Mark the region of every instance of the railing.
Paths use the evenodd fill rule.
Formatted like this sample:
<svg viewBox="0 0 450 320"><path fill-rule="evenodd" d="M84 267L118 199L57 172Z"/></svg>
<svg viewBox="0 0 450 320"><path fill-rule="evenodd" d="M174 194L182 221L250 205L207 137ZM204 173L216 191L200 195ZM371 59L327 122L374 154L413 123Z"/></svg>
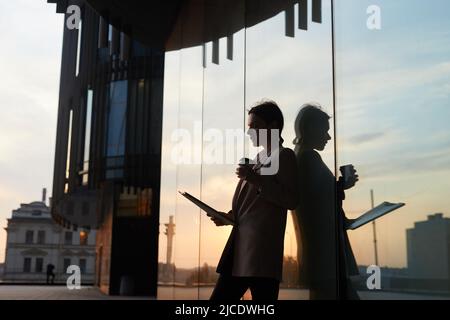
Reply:
<svg viewBox="0 0 450 320"><path fill-rule="evenodd" d="M38 272L33 271L25 272L22 268L6 269L6 267L2 274L0 274L0 278L3 283L30 283L35 284L40 283L44 284L47 283L47 274L45 270ZM89 272L81 272L81 284L93 284L95 280L95 272L89 269ZM61 284L66 283L68 277L72 274L68 274L59 270L54 273L54 277L53 284Z"/></svg>

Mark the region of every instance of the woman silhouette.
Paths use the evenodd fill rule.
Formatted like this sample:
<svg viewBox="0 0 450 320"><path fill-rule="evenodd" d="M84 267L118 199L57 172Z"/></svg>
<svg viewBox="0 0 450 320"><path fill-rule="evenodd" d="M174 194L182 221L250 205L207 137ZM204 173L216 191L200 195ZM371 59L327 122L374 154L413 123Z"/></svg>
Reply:
<svg viewBox="0 0 450 320"><path fill-rule="evenodd" d="M351 285L348 276L358 274L357 267L345 229L345 224L351 221L346 219L342 206L342 202L345 197L344 190L353 187L358 180L357 172L352 168L350 176L345 181L341 178L337 181L316 150L322 151L331 138L329 134L329 117L319 106L308 104L302 107L295 121L296 138L294 141L299 173L299 204L295 211L295 225L297 229L299 248L298 256L300 265L300 283L310 288L310 299L334 299L338 298L351 299L358 299L358 295Z"/></svg>

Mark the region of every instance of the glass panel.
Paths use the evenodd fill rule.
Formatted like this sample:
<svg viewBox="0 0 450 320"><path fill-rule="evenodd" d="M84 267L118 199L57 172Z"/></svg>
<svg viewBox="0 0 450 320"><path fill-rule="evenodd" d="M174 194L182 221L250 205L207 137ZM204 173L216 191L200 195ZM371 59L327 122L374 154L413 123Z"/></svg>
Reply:
<svg viewBox="0 0 450 320"><path fill-rule="evenodd" d="M112 82L109 87L109 99L108 122L107 147L106 155L109 157L123 156L125 152L126 113L127 105L127 81L120 81Z"/></svg>
<svg viewBox="0 0 450 320"><path fill-rule="evenodd" d="M70 110L69 117L69 122L67 144L67 149L66 168L66 178L65 189L65 193L69 192L68 191L69 186L68 181L70 174L71 153L72 134L73 118L73 110Z"/></svg>
<svg viewBox="0 0 450 320"><path fill-rule="evenodd" d="M90 149L91 135L92 117L93 97L93 90L89 89L87 95L86 119L85 127L84 148L84 153L83 176L82 181L83 185L87 185L88 181L89 173Z"/></svg>
<svg viewBox="0 0 450 320"><path fill-rule="evenodd" d="M150 94L145 89L148 85L148 80L141 79L131 81L130 88L130 99L128 115L129 123L133 124L128 130L128 144L127 148L129 153L133 155L140 155L144 153L146 144L145 142L147 133L143 129L148 126L149 119L147 115L150 105L146 102Z"/></svg>
<svg viewBox="0 0 450 320"><path fill-rule="evenodd" d="M111 24L109 25L108 26L108 38L109 48L111 45L112 40L113 26Z"/></svg>
<svg viewBox="0 0 450 320"><path fill-rule="evenodd" d="M160 154L161 150L161 140L160 133L162 130L162 124L161 120L163 112L162 106L163 104L164 80L164 72L165 58L162 52L154 50L152 56L152 78L150 83L146 83L145 91L147 95L151 89L150 99L145 102L150 104L150 108L148 108L150 119L149 123L144 127L147 132L155 132L155 134L145 135L146 137L149 136L149 141L145 141L143 148L145 152L152 154Z"/></svg>
<svg viewBox="0 0 450 320"><path fill-rule="evenodd" d="M214 50L212 42L206 43L206 64L204 82L203 135L202 166L202 182L201 197L203 201L218 210L227 213L232 209L232 201L238 180L235 170L239 161L244 155L244 115L245 111L244 96L244 51L245 31L243 30L229 36L233 44L227 42L227 37L222 38L218 41L217 60L213 63ZM216 269L232 228L229 226L217 227L211 219L202 212L201 217L200 250L200 266L198 274L198 280L200 284L200 299L209 299L219 276ZM241 19L240 23L244 25L244 5L239 10L234 11L236 20ZM213 12L217 12L217 8L211 6L207 8Z"/></svg>
<svg viewBox="0 0 450 320"><path fill-rule="evenodd" d="M201 143L203 75L202 62L202 47L194 47L171 53L167 53L165 58L164 103L163 142L161 186L161 210L160 219L162 228L159 251L159 281L158 298L163 299L198 299L198 279L196 275L199 264L199 209L177 193L178 190L185 190L196 196L200 196Z"/></svg>
<svg viewBox="0 0 450 320"><path fill-rule="evenodd" d="M331 7L329 2L323 8L323 18L314 10L313 21L323 20L323 24L313 24L307 32L294 30L295 12L304 19L307 15L295 5L289 11L228 37L209 42L202 47L189 48L166 54L164 93L163 162L161 181L161 233L159 259L159 298L208 299L218 276L215 270L230 230L226 227L219 229L189 202L177 194L178 190L187 191L209 203L220 210L227 211L231 209L231 200L237 181L234 172L237 160L250 148L243 133L246 128L246 109L263 98L270 98L279 103L284 114L286 127L283 136L286 141L285 146L293 148L291 142L295 138L294 123L301 105L309 101L319 101L328 115L333 116L332 93ZM327 173L329 187L326 215L328 222L325 226L301 226L317 233L326 232L328 236L326 244L327 252L320 268L324 273L316 272L316 278L326 284L333 297L336 293L335 228L335 179L329 168L334 172L334 150L331 142L323 155L328 168L323 164L321 168ZM300 237L297 215L288 215L284 245L284 263L281 299L308 299L308 291L300 288L301 276L298 270L298 259L302 251L297 243ZM267 16L267 9L276 10L267 3L260 6L242 8L242 20L245 10L250 18ZM185 157L181 163L173 164L173 154ZM308 21L301 20L297 25L304 29ZM231 131L232 141L227 140L227 129ZM224 149L214 149L215 142ZM218 9L211 6L205 11L212 10Z"/></svg>
<svg viewBox="0 0 450 320"><path fill-rule="evenodd" d="M136 121L136 136L141 138L136 140L136 151L135 149L136 154L140 154L144 153L143 145L143 141L146 137L146 133L144 131L144 127L148 121L148 117L146 116L149 105L144 102L148 99L149 93L145 91L145 86L149 87L147 82L143 79L139 79L137 82L137 97L136 102L137 114L143 118Z"/></svg>
<svg viewBox="0 0 450 320"><path fill-rule="evenodd" d="M174 258L174 237L176 232L175 220L177 189L176 181L177 171L176 163L171 159L172 147L171 138L172 134L176 129L178 124L180 65L180 51L167 52L165 56L164 85L164 104L161 167L160 208L160 230L158 268L158 290L157 295L158 299L169 300L174 298L175 269Z"/></svg>
<svg viewBox="0 0 450 320"><path fill-rule="evenodd" d="M338 153L339 165L353 163L361 180L346 194L345 209L349 218L355 218L372 207L385 201L406 203L404 207L350 232L350 238L362 277L354 279L359 282L359 292L362 299L408 299L447 298L450 286L449 243L450 229L450 199L449 195L450 183L450 112L449 103L450 81L449 75L450 37L449 2L444 0L425 2L420 0L376 1L377 5L372 7L372 1L353 0L349 1L336 1L337 111ZM372 290L367 287L368 265L377 265L381 274L380 290L376 290L376 280L370 281ZM355 27L355 21L360 23L360 27Z"/></svg>
<svg viewBox="0 0 450 320"><path fill-rule="evenodd" d="M123 169L124 161L123 157L125 153L126 129L127 104L128 94L128 82L125 80L113 82L109 85L109 97L108 120L106 153L107 159L106 164L107 168L106 177L111 179L115 178L119 178L123 176Z"/></svg>
<svg viewBox="0 0 450 320"><path fill-rule="evenodd" d="M81 54L82 34L82 22L80 19L79 26L79 27L77 31L77 36L76 61L76 74L74 75L78 76L80 68L80 58Z"/></svg>
<svg viewBox="0 0 450 320"><path fill-rule="evenodd" d="M141 44L139 41L133 40L132 43L131 47L132 49L132 55L135 57L142 57L151 56L152 52L152 49L147 46Z"/></svg>
<svg viewBox="0 0 450 320"><path fill-rule="evenodd" d="M196 196L200 196L201 184L201 148L203 88L202 47L194 47L181 50L180 67L180 96L178 120L178 128L171 141L173 145L172 154L176 153L172 160L177 162L177 190L186 191ZM199 263L199 252L200 210L177 192L175 217L176 233L174 239L174 246L175 282L174 299L198 299L198 278L196 274Z"/></svg>
<svg viewBox="0 0 450 320"><path fill-rule="evenodd" d="M246 29L246 86L245 99L247 108L262 100L274 100L278 105L284 114L283 147L294 149L293 141L295 137L294 123L302 105L309 102L319 103L328 115L333 116L332 83L331 11L330 1L323 1L322 24L307 22L308 31L297 29L300 25L304 27L304 22L296 24L300 15L304 15L304 11L299 10L298 4L261 23ZM294 214L288 210L284 246L283 280L280 285L279 299L309 299L309 294L307 288L311 286L315 288L315 297L335 298L336 290L335 229L334 212L334 152L333 143L329 142L325 150L320 153L325 165L316 157L313 165L317 167L316 172L303 165L299 167L309 178L302 181L305 188L301 189L301 204ZM328 177L324 182L328 187L312 189L312 184L322 176ZM251 10L254 15L263 15L262 8L250 6L247 11ZM303 154L296 150L298 161L303 163ZM247 151L253 155L256 151L246 144ZM323 239L317 239L314 234L327 234ZM312 199L325 199L322 203L313 203ZM331 122L329 134L333 136L333 126ZM299 272L299 261L304 272ZM305 192L313 192L307 197ZM313 255L308 252L321 252ZM248 294L244 298L251 298ZM300 233L299 229L306 230ZM298 243L303 242L303 247Z"/></svg>

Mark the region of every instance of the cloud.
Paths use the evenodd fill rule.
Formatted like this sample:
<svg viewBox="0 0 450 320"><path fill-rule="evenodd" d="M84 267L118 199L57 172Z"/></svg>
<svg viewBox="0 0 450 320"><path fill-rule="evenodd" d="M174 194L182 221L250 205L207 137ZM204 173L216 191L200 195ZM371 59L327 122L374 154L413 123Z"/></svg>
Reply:
<svg viewBox="0 0 450 320"><path fill-rule="evenodd" d="M358 145L375 141L376 140L380 139L386 135L386 133L384 132L372 132L368 133L365 133L353 136L348 139L349 143L353 144L354 145Z"/></svg>
<svg viewBox="0 0 450 320"><path fill-rule="evenodd" d="M380 157L375 160L364 163L358 166L364 171L365 178L366 180L377 179L375 180L384 179L386 180L410 178L415 176L434 173L438 172L442 173L442 177L450 177L450 149L445 150L441 150L424 153L418 153L417 150L410 150L407 152L400 152L393 154L387 154L386 152L384 157Z"/></svg>
<svg viewBox="0 0 450 320"><path fill-rule="evenodd" d="M0 38L3 44L0 53L0 207L1 225L20 204L40 199L41 188L46 186L50 192L52 183L58 98L63 22L63 15L55 13L55 6L42 1L24 0L2 1L0 5ZM0 236L0 261L3 260L5 233L2 228Z"/></svg>

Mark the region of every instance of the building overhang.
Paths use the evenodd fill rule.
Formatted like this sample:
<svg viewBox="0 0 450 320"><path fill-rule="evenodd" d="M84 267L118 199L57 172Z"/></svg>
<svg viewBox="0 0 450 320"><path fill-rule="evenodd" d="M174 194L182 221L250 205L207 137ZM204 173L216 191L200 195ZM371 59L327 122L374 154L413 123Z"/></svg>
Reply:
<svg viewBox="0 0 450 320"><path fill-rule="evenodd" d="M134 0L123 1L119 0L85 0L93 9L117 29L129 34L133 38L150 47L163 49L168 51L197 46L218 39L231 36L244 28L253 26L274 16L286 10L293 10L296 4L306 13L299 16L301 20L307 18L307 9L308 0L175 0L154 0L150 1ZM321 22L321 0L312 0L312 21ZM57 11L62 13L67 6L68 0L47 0L51 3L57 3ZM182 36L176 31L183 29Z"/></svg>

